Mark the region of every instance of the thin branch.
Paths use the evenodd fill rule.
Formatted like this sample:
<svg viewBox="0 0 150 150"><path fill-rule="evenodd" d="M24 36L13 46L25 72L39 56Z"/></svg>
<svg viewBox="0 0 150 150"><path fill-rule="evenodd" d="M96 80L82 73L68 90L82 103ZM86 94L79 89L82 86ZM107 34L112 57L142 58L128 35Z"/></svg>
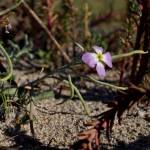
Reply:
<svg viewBox="0 0 150 150"><path fill-rule="evenodd" d="M8 14L9 12L14 10L18 7L19 7L22 2L22 0L19 1L19 2L12 6L0 12L0 16L2 16Z"/></svg>
<svg viewBox="0 0 150 150"><path fill-rule="evenodd" d="M64 52L61 46L49 30L46 26L45 23L44 25L42 21L36 14L25 1L22 1L23 6L27 9L29 13L37 22L41 27L47 34L54 44L55 44L59 51L60 51L67 62L71 62L70 58L69 57L66 53L65 50Z"/></svg>

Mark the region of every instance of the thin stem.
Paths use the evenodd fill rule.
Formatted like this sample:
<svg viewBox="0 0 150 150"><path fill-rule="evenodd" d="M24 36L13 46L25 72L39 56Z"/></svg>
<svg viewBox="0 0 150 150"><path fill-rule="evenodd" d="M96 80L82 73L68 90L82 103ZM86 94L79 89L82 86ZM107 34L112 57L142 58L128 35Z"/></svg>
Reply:
<svg viewBox="0 0 150 150"><path fill-rule="evenodd" d="M86 105L84 100L81 94L77 88L78 87L74 86L74 89L79 98L80 99L83 106L88 116L90 116L90 112L87 106Z"/></svg>
<svg viewBox="0 0 150 150"><path fill-rule="evenodd" d="M22 0L22 2L23 6L27 9L29 13L37 22L40 26L47 34L54 44L55 44L58 49L62 54L66 60L67 62L71 62L70 58L69 57L66 53L65 50L64 52L61 46L49 30L46 26L45 23L44 25L42 21L36 14L24 0Z"/></svg>
<svg viewBox="0 0 150 150"><path fill-rule="evenodd" d="M51 72L47 74L42 77L35 80L30 83L31 84L33 85L34 84L41 81L42 80L50 76L55 73L58 73L64 71L64 70L72 67L76 65L82 64L82 61L78 60L77 62L72 62L61 67L55 70L54 70ZM136 50L133 52L128 53L124 54L121 54L112 56L112 61L117 61L118 59L122 59L133 55L140 54L144 54L148 53L141 50ZM27 83L25 86L28 85Z"/></svg>
<svg viewBox="0 0 150 150"><path fill-rule="evenodd" d="M133 51L128 53L120 54L112 56L112 60L113 62L121 59L135 55L140 54L145 54L149 53L142 50L135 50Z"/></svg>
<svg viewBox="0 0 150 150"><path fill-rule="evenodd" d="M140 83L148 68L148 66L150 58L150 13L146 14L145 13L146 18L145 22L145 26L144 31L145 29L144 40L144 44L143 49L146 51L148 51L148 54L141 57L140 64L139 68L135 77L136 83L136 84ZM148 0L147 3L149 3L146 5L150 6L148 4L150 4L150 0Z"/></svg>
<svg viewBox="0 0 150 150"><path fill-rule="evenodd" d="M47 74L42 76L42 77L35 80L30 83L32 85L33 85L41 81L46 78L47 78L56 73L58 73L64 71L66 69L73 67L73 66L81 64L81 60L80 62L73 62L65 65L57 69L52 71ZM29 83L28 83L23 86L25 86L29 85Z"/></svg>
<svg viewBox="0 0 150 150"><path fill-rule="evenodd" d="M71 100L74 96L74 88L71 77L72 76L68 75L68 79L71 90Z"/></svg>
<svg viewBox="0 0 150 150"><path fill-rule="evenodd" d="M14 10L18 7L19 7L22 2L22 0L19 1L19 2L9 8L6 9L0 12L0 16L2 16L8 14L9 12Z"/></svg>
<svg viewBox="0 0 150 150"><path fill-rule="evenodd" d="M65 83L70 85L70 81L71 83L71 86L73 90L74 91L75 91L82 104L87 115L90 116L90 112L88 108L85 103L85 101L82 96L80 92L77 87L73 84L71 80L69 81L65 80L64 81Z"/></svg>
<svg viewBox="0 0 150 150"><path fill-rule="evenodd" d="M137 32L136 40L135 44L134 49L139 49L141 45L142 34L143 35L144 34L144 30L145 22L144 24L145 20L145 16L143 13L140 19L140 21ZM139 56L137 55L135 56L134 56L132 64L131 73L130 78L133 83L134 80L136 79L134 79L136 74L138 61L139 61Z"/></svg>
<svg viewBox="0 0 150 150"><path fill-rule="evenodd" d="M111 83L108 83L97 80L91 76L88 76L89 79L98 84L109 87L113 89L120 90L128 90L128 87L122 87L110 84Z"/></svg>
<svg viewBox="0 0 150 150"><path fill-rule="evenodd" d="M9 56L3 46L0 44L0 48L3 54L7 61L8 65L8 70L6 76L2 78L0 78L0 82L2 82L6 81L11 78L13 70L12 62L11 61Z"/></svg>

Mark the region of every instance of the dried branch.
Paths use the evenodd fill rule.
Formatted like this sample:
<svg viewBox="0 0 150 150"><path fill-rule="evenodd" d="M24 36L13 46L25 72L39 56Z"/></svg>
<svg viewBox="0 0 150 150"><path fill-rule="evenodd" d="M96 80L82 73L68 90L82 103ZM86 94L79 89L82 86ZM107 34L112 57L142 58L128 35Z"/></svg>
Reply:
<svg viewBox="0 0 150 150"><path fill-rule="evenodd" d="M46 26L36 14L25 1L22 1L23 6L26 8L29 13L37 22L40 26L47 34L52 41L56 46L63 56L67 62L71 62L70 58L69 57L66 53L65 50L64 52L61 46L49 30Z"/></svg>

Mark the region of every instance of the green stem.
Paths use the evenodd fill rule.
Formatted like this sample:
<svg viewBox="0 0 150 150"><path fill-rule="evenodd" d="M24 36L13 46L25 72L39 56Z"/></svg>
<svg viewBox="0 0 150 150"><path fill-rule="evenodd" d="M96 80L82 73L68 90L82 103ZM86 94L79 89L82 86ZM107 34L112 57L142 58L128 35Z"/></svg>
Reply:
<svg viewBox="0 0 150 150"><path fill-rule="evenodd" d="M68 74L68 79L71 90L71 100L74 96L74 86L72 82L71 76L69 75Z"/></svg>
<svg viewBox="0 0 150 150"><path fill-rule="evenodd" d="M22 2L22 0L19 1L19 2L9 8L6 9L0 12L0 16L2 16L10 12L11 11L15 10L19 5L20 7L20 5Z"/></svg>
<svg viewBox="0 0 150 150"><path fill-rule="evenodd" d="M119 90L127 90L129 88L127 87L122 87L110 84L111 83L107 83L105 82L99 81L90 76L88 76L89 79L98 84L109 87Z"/></svg>
<svg viewBox="0 0 150 150"><path fill-rule="evenodd" d="M141 54L146 54L149 52L145 52L142 50L135 50L133 51L128 53L120 54L112 56L112 60L113 62L118 60L121 59L132 56L132 55Z"/></svg>
<svg viewBox="0 0 150 150"><path fill-rule="evenodd" d="M1 93L0 95L1 99L2 97L3 105L6 113L7 109L7 99L6 95L5 95Z"/></svg>
<svg viewBox="0 0 150 150"><path fill-rule="evenodd" d="M76 86L74 86L74 89L80 100L88 116L90 116L90 112L87 106L86 105L84 100L82 96Z"/></svg>
<svg viewBox="0 0 150 150"><path fill-rule="evenodd" d="M0 42L0 48L3 54L7 61L8 65L8 69L7 73L5 77L0 78L0 82L2 82L6 81L10 78L11 78L13 70L12 62L11 61L9 56L4 48L1 44Z"/></svg>
<svg viewBox="0 0 150 150"><path fill-rule="evenodd" d="M65 83L70 85L69 81L70 83L71 81L71 86L73 89L73 91L75 91L82 104L83 107L87 115L90 116L90 112L87 106L86 105L85 101L82 96L80 92L77 87L73 84L71 80L70 81L64 80Z"/></svg>

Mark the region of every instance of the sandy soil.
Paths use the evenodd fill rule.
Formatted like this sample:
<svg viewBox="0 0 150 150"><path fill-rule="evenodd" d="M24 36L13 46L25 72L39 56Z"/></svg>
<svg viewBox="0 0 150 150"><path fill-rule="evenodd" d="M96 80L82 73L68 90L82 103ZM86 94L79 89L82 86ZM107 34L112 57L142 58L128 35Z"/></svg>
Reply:
<svg viewBox="0 0 150 150"><path fill-rule="evenodd" d="M34 108L34 112L35 118L34 123L35 137L32 137L29 124L22 125L21 131L16 131L14 127L14 112L9 113L6 121L0 123L0 149L9 150L32 150L67 149L69 145L70 145L76 141L78 133L85 129L84 123L90 120L90 117L87 116L78 98L72 100L68 97L61 97L57 98L51 98L37 102ZM125 115L121 125L118 124L116 119L110 143L109 144L104 133L101 136L102 150L150 150L150 110L148 106L136 106L129 112ZM94 91L98 93L97 97L92 97L91 93L88 93L88 98L86 102L91 112L91 115L99 114L104 111L108 109L104 103L109 100L112 93L108 91L104 90L99 91L95 87Z"/></svg>

